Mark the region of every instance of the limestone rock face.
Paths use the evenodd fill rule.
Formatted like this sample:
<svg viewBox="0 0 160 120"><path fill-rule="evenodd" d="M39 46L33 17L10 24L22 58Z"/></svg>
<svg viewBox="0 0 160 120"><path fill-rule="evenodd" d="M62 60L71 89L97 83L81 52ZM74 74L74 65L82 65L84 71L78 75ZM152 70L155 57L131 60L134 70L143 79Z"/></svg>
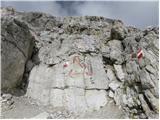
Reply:
<svg viewBox="0 0 160 120"><path fill-rule="evenodd" d="M117 64L122 64L124 60L124 58L122 53L123 49L121 41L117 40L111 40L113 41L108 41L107 46L103 48L105 49L101 52L104 52L102 53L104 57L109 58L109 59Z"/></svg>
<svg viewBox="0 0 160 120"><path fill-rule="evenodd" d="M126 114L129 118L157 118L159 111L158 104L159 106L159 87L159 76L158 71L159 55L158 40L159 42L158 28L153 27L147 28L143 31L136 28L125 26L120 20L113 20L101 17L90 16L78 17L55 17L42 13L38 13L32 12L28 13L22 12L16 12L10 8L10 10L4 9L2 18L2 85L7 89L21 81L23 75L25 77L28 83L26 96L33 98L41 105L52 106L57 108L61 108L78 113L82 113L89 111L99 110L108 103L108 99L114 100L116 105L124 110ZM34 48L31 53L31 47L32 35L34 38ZM139 50L142 52L142 57L138 57ZM26 62L32 52L32 58L26 63Z"/></svg>
<svg viewBox="0 0 160 120"><path fill-rule="evenodd" d="M128 32L127 28L124 26L122 22L118 20L119 21L114 21L113 26L111 30L111 39L114 39L123 40L126 36Z"/></svg>
<svg viewBox="0 0 160 120"><path fill-rule="evenodd" d="M2 23L2 43L1 41L2 47L2 79L1 83L2 91L10 91L14 88L21 83L23 76L24 71L26 62L27 61L29 57L31 57L33 46L33 37L29 30L28 26L22 21L17 19L13 17L8 16L2 16L1 21L2 21L1 25Z"/></svg>
<svg viewBox="0 0 160 120"><path fill-rule="evenodd" d="M108 80L102 65L102 60L100 56L96 56L92 58L93 57L89 56L85 57L76 55L72 55L72 56L68 58L67 64L64 62L55 65L51 67L47 65L43 64L38 65L33 68L30 73L29 79L29 83L27 93L28 96L30 96L35 99L39 100L42 104L47 105L52 105L55 107L63 107L67 109L72 110L79 112L83 112L89 110L98 110L101 106L105 106L107 102L107 94L105 90L108 89ZM77 62L81 59L81 63ZM39 92L39 89L41 89L41 92ZM99 89L100 91L96 90Z"/></svg>

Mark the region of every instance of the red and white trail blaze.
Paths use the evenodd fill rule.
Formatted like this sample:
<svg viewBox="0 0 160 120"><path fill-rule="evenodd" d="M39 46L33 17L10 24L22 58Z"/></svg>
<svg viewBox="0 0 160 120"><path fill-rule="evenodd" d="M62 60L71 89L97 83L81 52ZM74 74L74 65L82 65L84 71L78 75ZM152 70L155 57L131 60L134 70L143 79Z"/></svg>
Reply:
<svg viewBox="0 0 160 120"><path fill-rule="evenodd" d="M142 50L140 49L137 54L137 58L140 60L144 55Z"/></svg>

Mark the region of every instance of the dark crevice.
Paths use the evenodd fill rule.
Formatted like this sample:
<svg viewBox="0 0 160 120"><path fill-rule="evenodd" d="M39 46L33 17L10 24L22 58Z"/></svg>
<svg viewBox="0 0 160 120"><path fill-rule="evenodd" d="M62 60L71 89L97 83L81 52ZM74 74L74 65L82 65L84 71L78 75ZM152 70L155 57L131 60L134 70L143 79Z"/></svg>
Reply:
<svg viewBox="0 0 160 120"><path fill-rule="evenodd" d="M126 47L124 42L121 42L123 49L124 51Z"/></svg>
<svg viewBox="0 0 160 120"><path fill-rule="evenodd" d="M102 90L108 91L108 89L100 88L102 89L98 88L85 88L85 90L99 90L97 91Z"/></svg>
<svg viewBox="0 0 160 120"><path fill-rule="evenodd" d="M48 67L52 67L56 65L57 64L48 64Z"/></svg>
<svg viewBox="0 0 160 120"><path fill-rule="evenodd" d="M50 41L47 43L52 44L52 42Z"/></svg>
<svg viewBox="0 0 160 120"><path fill-rule="evenodd" d="M52 87L52 89L57 89L64 90L68 88L69 88L69 86L66 86L62 87Z"/></svg>
<svg viewBox="0 0 160 120"><path fill-rule="evenodd" d="M97 53L95 51L91 51L87 50L84 52L79 52L82 53L84 55L88 54L88 55L92 56L92 53Z"/></svg>
<svg viewBox="0 0 160 120"><path fill-rule="evenodd" d="M14 92L17 94L17 96L24 96L22 95L26 94L29 82L29 76L32 69L35 65L38 65L36 64L35 64L33 60L32 59L33 55L39 51L36 49L35 50L35 46L33 46L33 50L31 54L30 58L29 57L25 64L25 67L23 75L22 80L18 86L15 88L19 91L24 91L22 92L17 92L19 93ZM27 62L30 60L33 62L33 65L32 67L28 72L26 66L27 68ZM38 59L39 61L39 58Z"/></svg>
<svg viewBox="0 0 160 120"><path fill-rule="evenodd" d="M61 28L63 25L63 23L60 23L56 25L58 26L56 27Z"/></svg>
<svg viewBox="0 0 160 120"><path fill-rule="evenodd" d="M110 58L103 56L103 61L105 65L109 65L113 66L113 64L114 64L116 60L111 60Z"/></svg>
<svg viewBox="0 0 160 120"><path fill-rule="evenodd" d="M150 102L146 96L147 95L143 94L145 100L147 104L150 109L150 110L154 111L154 110Z"/></svg>
<svg viewBox="0 0 160 120"><path fill-rule="evenodd" d="M62 44L64 40L63 38L60 38L60 44Z"/></svg>
<svg viewBox="0 0 160 120"><path fill-rule="evenodd" d="M61 49L62 47L62 45L64 40L65 39L61 38L59 39L60 43L60 46L59 44L58 49Z"/></svg>
<svg viewBox="0 0 160 120"><path fill-rule="evenodd" d="M70 88L77 88L87 90L98 90L96 91L103 90L108 91L108 89L106 89L100 88L102 89L98 88L87 88L76 86L65 86L63 87L52 87L52 89L59 89L64 90Z"/></svg>

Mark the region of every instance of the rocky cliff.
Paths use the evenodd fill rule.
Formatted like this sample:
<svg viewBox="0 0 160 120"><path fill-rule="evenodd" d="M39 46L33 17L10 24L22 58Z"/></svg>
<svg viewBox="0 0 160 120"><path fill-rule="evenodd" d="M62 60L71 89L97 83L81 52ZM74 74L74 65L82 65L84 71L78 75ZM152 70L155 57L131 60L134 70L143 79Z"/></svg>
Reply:
<svg viewBox="0 0 160 120"><path fill-rule="evenodd" d="M2 92L14 93L16 88L26 89L26 96L30 97L37 101L41 105L50 106L63 108L78 113L83 113L89 111L99 110L108 103L109 99L113 99L116 105L122 108L129 118L158 118L159 110L159 86L159 69L158 65L159 61L159 49L158 45L159 37L159 29L154 27L149 27L144 30L125 26L122 21L110 19L102 17L91 16L77 17L55 17L47 14L32 12L28 13L24 12L17 12L13 9L1 9L2 32L1 34L2 54L2 79L1 83L2 87Z"/></svg>

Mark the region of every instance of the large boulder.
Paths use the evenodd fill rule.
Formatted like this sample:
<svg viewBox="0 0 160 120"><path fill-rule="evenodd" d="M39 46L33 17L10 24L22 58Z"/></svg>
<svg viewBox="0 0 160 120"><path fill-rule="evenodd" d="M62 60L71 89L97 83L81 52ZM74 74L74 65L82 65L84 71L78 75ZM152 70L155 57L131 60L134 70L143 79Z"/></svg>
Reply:
<svg viewBox="0 0 160 120"><path fill-rule="evenodd" d="M111 59L109 60L114 62L113 63L119 64L123 64L121 63L125 60L124 59L122 51L123 53L123 47L121 41L117 40L110 40L112 41L108 41L107 45L102 49L102 55L105 57Z"/></svg>
<svg viewBox="0 0 160 120"><path fill-rule="evenodd" d="M90 56L86 56L86 57L75 54L75 55L70 56L67 61L63 61L63 62L52 66L44 64L41 64L34 67L31 71L29 78L29 83L27 92L27 96L29 96L38 101L44 105L48 105L50 104L54 106L55 107L63 107L69 110L77 112L83 112L87 110L98 110L101 106L105 106L107 98L107 94L105 90L108 89L108 80L102 65L102 60L100 56L96 56L92 57ZM90 101L90 99L100 99L97 101ZM41 92L38 91L41 89ZM99 77L102 76L104 77ZM100 90L102 91L97 91Z"/></svg>
<svg viewBox="0 0 160 120"><path fill-rule="evenodd" d="M122 40L125 38L128 32L127 28L126 28L120 20L116 20L118 21L114 21L113 26L111 30L111 39L115 39Z"/></svg>
<svg viewBox="0 0 160 120"><path fill-rule="evenodd" d="M23 75L25 68L25 64L29 57L31 57L33 45L33 38L31 34L27 25L23 22L15 18L11 17L3 17L1 18L2 24L2 43L1 41L2 47L2 78L1 85L2 91L8 92L9 91L16 87L21 83L23 76Z"/></svg>

